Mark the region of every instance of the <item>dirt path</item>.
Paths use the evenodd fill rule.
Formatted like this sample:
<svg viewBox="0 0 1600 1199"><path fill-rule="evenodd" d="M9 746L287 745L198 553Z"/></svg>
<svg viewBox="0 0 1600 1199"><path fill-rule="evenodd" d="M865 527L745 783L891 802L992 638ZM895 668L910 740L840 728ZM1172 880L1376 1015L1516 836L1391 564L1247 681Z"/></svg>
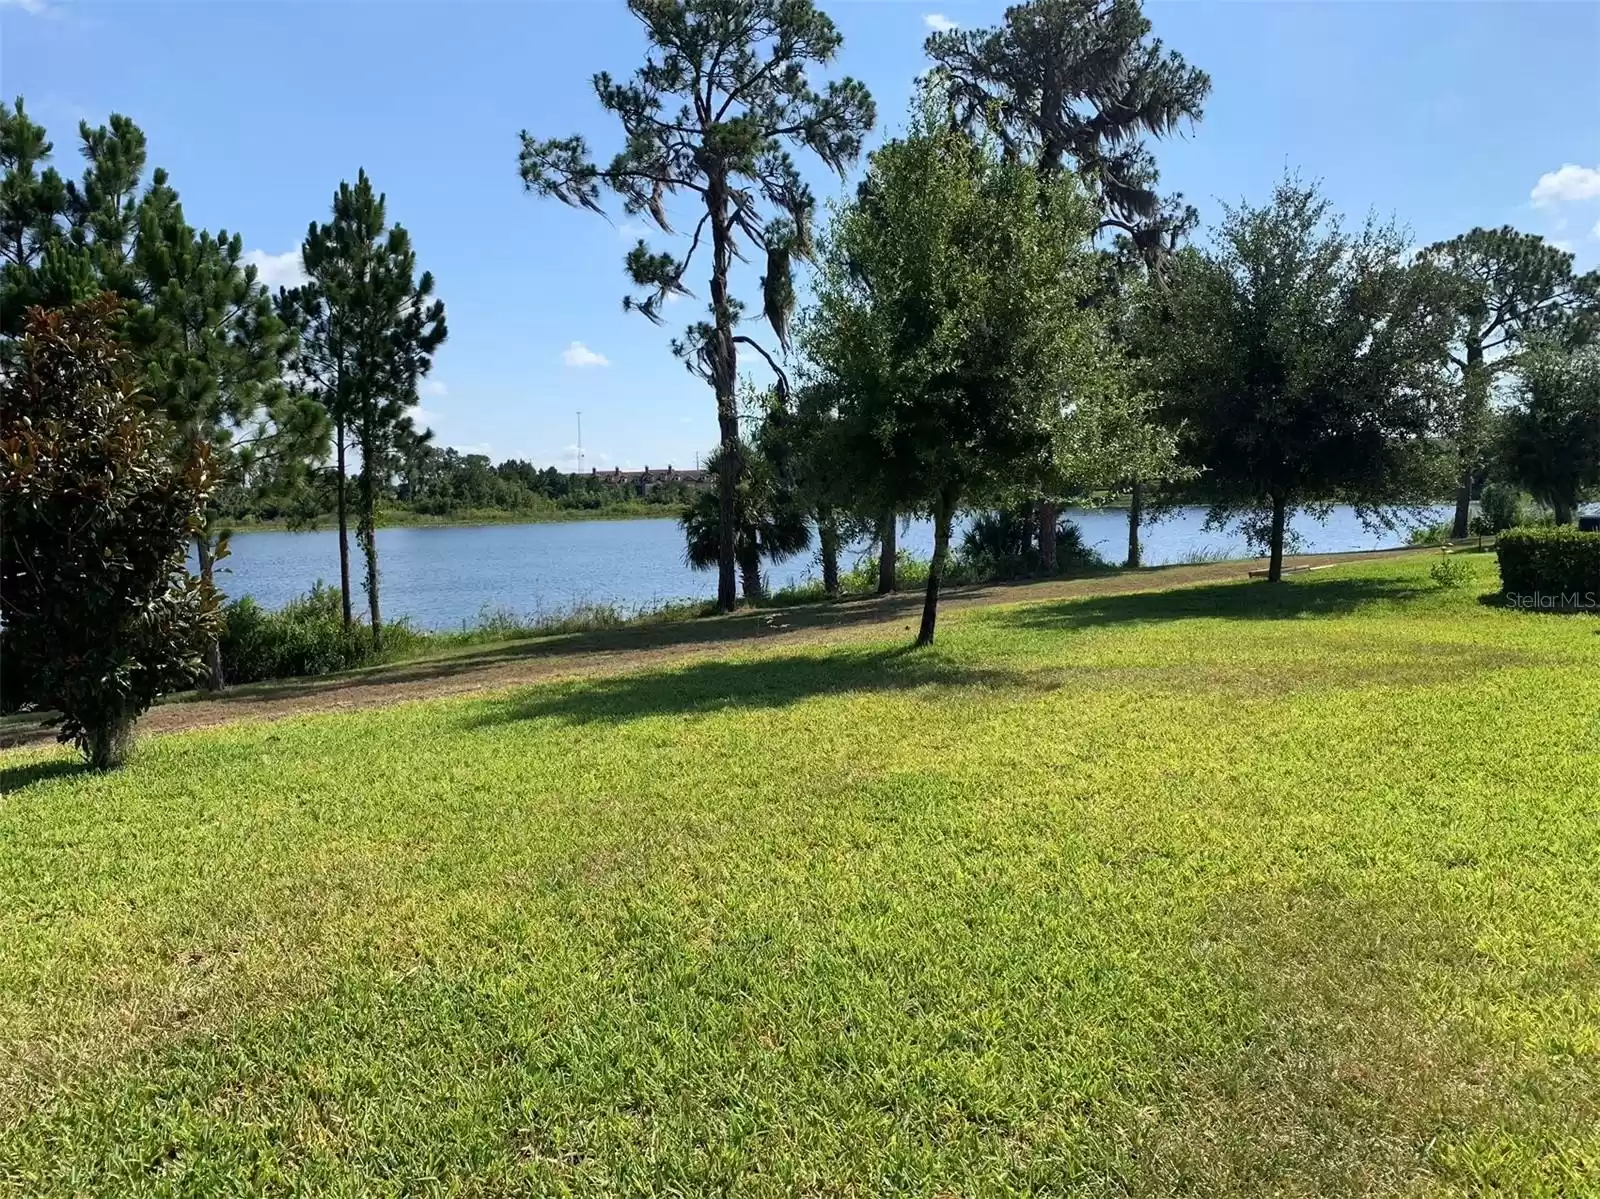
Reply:
<svg viewBox="0 0 1600 1199"><path fill-rule="evenodd" d="M186 731L237 722L364 708L575 677L615 674L769 645L783 647L911 634L923 600L919 592L888 597L740 612L729 616L514 641L329 677L243 686L217 697L181 697L154 707L139 722L140 734ZM941 598L941 610L1144 592L1244 579L1260 561L1162 567L1090 578L949 589ZM1285 561L1291 567L1318 567L1410 555L1418 550L1402 549L1359 553L1293 556ZM0 748L49 742L54 731L11 717L0 726Z"/></svg>

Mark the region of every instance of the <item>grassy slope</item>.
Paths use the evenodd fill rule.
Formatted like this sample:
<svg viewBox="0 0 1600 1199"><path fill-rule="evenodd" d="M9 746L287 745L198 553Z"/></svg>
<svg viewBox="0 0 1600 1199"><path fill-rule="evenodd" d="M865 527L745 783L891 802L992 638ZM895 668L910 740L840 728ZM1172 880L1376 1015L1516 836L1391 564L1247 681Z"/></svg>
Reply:
<svg viewBox="0 0 1600 1199"><path fill-rule="evenodd" d="M1510 614L1431 587L1420 560L1317 573L1272 592L1255 584L953 613L927 655L874 644L756 654L617 678L153 740L123 775L90 779L39 753L0 757L0 1178L22 1193L505 1190L992 1193L1015 1189L1147 1194L1596 1193L1600 1174L1600 622Z"/></svg>

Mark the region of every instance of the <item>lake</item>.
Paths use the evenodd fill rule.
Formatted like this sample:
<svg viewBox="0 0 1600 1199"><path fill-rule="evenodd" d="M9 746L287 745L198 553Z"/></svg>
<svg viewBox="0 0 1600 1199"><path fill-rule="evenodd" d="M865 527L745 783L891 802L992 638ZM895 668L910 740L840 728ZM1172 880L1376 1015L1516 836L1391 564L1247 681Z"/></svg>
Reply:
<svg viewBox="0 0 1600 1199"><path fill-rule="evenodd" d="M715 571L694 571L683 562L683 536L672 519L382 529L377 533L385 618L408 617L424 628L445 629L470 624L486 610L502 609L521 614L550 613L591 601L635 609L671 600L715 598ZM321 580L338 583L337 535L332 529L307 532L254 531L237 533L217 584L230 596L250 594L266 607L277 608ZM1182 509L1142 531L1146 565L1178 562L1198 552L1220 552L1244 558L1249 550L1238 530L1205 531L1203 508ZM1302 515L1292 524L1304 552L1330 552L1379 548L1404 541L1400 535L1367 533L1350 508L1339 508L1323 523ZM1120 563L1126 552L1126 510L1110 508L1066 511L1107 560ZM814 553L768 569L773 588L821 574ZM901 535L900 546L921 558L932 554L932 525L916 521ZM362 562L352 534L352 574L360 607ZM841 556L847 569L864 546Z"/></svg>

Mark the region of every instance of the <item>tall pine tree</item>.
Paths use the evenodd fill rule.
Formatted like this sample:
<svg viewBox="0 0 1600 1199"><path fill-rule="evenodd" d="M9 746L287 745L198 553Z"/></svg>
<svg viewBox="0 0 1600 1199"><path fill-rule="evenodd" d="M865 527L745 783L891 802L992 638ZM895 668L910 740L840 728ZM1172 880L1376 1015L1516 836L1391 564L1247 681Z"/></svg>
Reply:
<svg viewBox="0 0 1600 1199"><path fill-rule="evenodd" d="M363 169L354 185L342 182L334 197L331 221L310 226L301 253L309 284L280 298L280 310L297 326L300 342L292 368L298 379L318 395L333 421L342 590L346 622L352 614L348 559L348 448L356 448L362 462L357 484L357 538L365 556L365 583L374 645L382 647L382 629L376 525L378 501L397 442L411 427L408 411L418 403L417 388L447 334L443 303L433 298L434 281L428 272L417 275L415 254L405 228L387 223L385 196L376 193Z"/></svg>
<svg viewBox="0 0 1600 1199"><path fill-rule="evenodd" d="M736 601L736 490L742 464L736 394L739 344L750 346L776 368L769 351L738 330L743 308L729 288L733 262L747 245L766 257L762 286L764 315L784 348L793 306L792 260L810 257L814 199L785 147L804 146L840 174L857 157L876 114L866 87L847 77L816 91L807 70L830 63L843 40L831 20L808 0L628 0L649 44L646 61L625 84L602 72L592 82L601 106L620 120L626 145L604 168L596 165L582 136L540 141L523 132L519 170L528 190L599 212L602 186L616 193L628 215L649 218L665 233L672 233L666 201L689 192L700 210L686 254L652 253L642 238L626 258L627 273L645 296L624 301L656 323L669 296L689 293L684 281L704 240L711 253L709 321L696 322L673 348L714 389L719 423L719 609L731 610Z"/></svg>
<svg viewBox="0 0 1600 1199"><path fill-rule="evenodd" d="M199 443L207 444L220 487L207 506L204 523L194 537L201 579L213 586L215 562L226 552L226 530L221 524L218 502L270 459L306 460L326 453L326 416L313 398L291 395L283 385L282 370L292 337L275 312L270 296L257 280L255 267L242 262L242 239L223 230L216 236L191 228L175 195L143 204L134 252L124 267L139 301L129 325L129 338L145 363L147 393L163 409L182 443L176 452L189 455ZM207 652L209 686L220 689L226 681L219 642L213 637Z"/></svg>

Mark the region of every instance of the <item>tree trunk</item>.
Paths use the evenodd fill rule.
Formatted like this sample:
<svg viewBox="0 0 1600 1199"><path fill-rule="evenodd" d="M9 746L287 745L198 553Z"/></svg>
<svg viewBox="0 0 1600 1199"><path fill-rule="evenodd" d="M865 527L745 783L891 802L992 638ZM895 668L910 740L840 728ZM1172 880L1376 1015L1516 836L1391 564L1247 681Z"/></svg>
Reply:
<svg viewBox="0 0 1600 1199"><path fill-rule="evenodd" d="M760 569L760 557L758 548L752 544L741 548L739 554L739 569L741 574L744 597L748 604L759 603L764 597Z"/></svg>
<svg viewBox="0 0 1600 1199"><path fill-rule="evenodd" d="M1272 518L1268 580L1275 583L1281 581L1282 577L1287 511L1286 497L1280 494L1275 494L1271 497L1272 507Z"/></svg>
<svg viewBox="0 0 1600 1199"><path fill-rule="evenodd" d="M377 456L375 419L371 409L373 401L368 401L367 410L363 417L362 442L363 463L360 477L361 505L358 534L364 552L366 565L366 582L373 649L382 650L382 628L379 591L379 571L375 532L376 504L376 474L373 463Z"/></svg>
<svg viewBox="0 0 1600 1199"><path fill-rule="evenodd" d="M1140 537L1140 527L1142 519L1143 495L1141 480L1133 479L1130 490L1130 502L1128 522L1128 546L1125 566L1131 569L1136 569L1142 566L1142 555Z"/></svg>
<svg viewBox="0 0 1600 1199"><path fill-rule="evenodd" d="M877 594L883 595L895 592L897 585L897 515L891 510L881 518L879 526L879 536L880 548L878 571Z"/></svg>
<svg viewBox="0 0 1600 1199"><path fill-rule="evenodd" d="M225 683L219 635L211 635L205 647L205 660L207 676L204 687L213 692L224 690ZM215 558L210 530L206 530L196 535L195 540L201 579L208 589L215 589L214 572Z"/></svg>
<svg viewBox="0 0 1600 1199"><path fill-rule="evenodd" d="M1057 567L1057 522L1059 514L1059 505L1053 500L1046 499L1039 501L1036 508L1038 528L1037 536L1041 572L1047 575L1055 574Z"/></svg>
<svg viewBox="0 0 1600 1199"><path fill-rule="evenodd" d="M1474 471L1471 466L1467 466L1458 484L1451 536L1453 540L1460 540L1469 536L1470 522L1470 509L1474 476Z"/></svg>
<svg viewBox="0 0 1600 1199"><path fill-rule="evenodd" d="M840 590L839 571L839 530L836 518L831 507L820 507L818 511L818 529L824 592L831 597L837 596Z"/></svg>
<svg viewBox="0 0 1600 1199"><path fill-rule="evenodd" d="M343 623L347 631L353 622L347 508L347 488L346 445L344 423L341 419L336 421L336 499L340 569L340 582Z"/></svg>
<svg viewBox="0 0 1600 1199"><path fill-rule="evenodd" d="M135 718L119 710L100 714L93 726L85 727L82 748L89 766L98 771L114 769L123 765L131 754L135 740Z"/></svg>
<svg viewBox="0 0 1600 1199"><path fill-rule="evenodd" d="M731 612L737 604L735 540L736 490L741 469L736 395L737 361L734 337L734 315L727 298L727 281L733 255L733 231L728 215L729 197L725 170L714 169L708 173L706 197L712 233L713 265L710 287L713 327L707 360L716 397L721 455L719 477L718 611Z"/></svg>
<svg viewBox="0 0 1600 1199"><path fill-rule="evenodd" d="M934 640L939 589L947 557L954 504L953 498L942 493L936 502L934 515L935 535L933 555L930 565L920 628L915 643L919 647L930 646Z"/></svg>
<svg viewBox="0 0 1600 1199"><path fill-rule="evenodd" d="M1473 329L1466 338L1466 365L1463 371L1464 403L1458 449L1461 460L1461 472L1452 527L1452 539L1463 539L1469 536L1472 489L1482 456L1483 431L1487 422L1488 408L1488 377L1479 330Z"/></svg>
<svg viewBox="0 0 1600 1199"><path fill-rule="evenodd" d="M1552 498L1552 510L1555 523L1562 526L1575 524L1575 501L1568 497L1558 496Z"/></svg>

